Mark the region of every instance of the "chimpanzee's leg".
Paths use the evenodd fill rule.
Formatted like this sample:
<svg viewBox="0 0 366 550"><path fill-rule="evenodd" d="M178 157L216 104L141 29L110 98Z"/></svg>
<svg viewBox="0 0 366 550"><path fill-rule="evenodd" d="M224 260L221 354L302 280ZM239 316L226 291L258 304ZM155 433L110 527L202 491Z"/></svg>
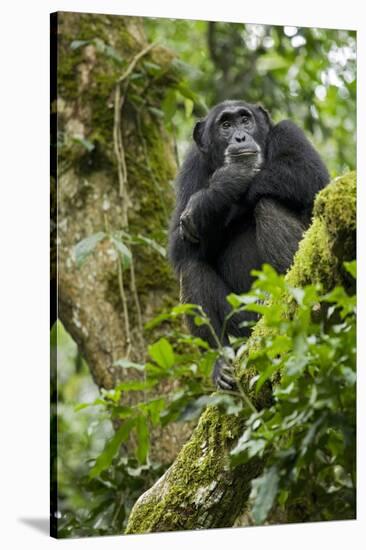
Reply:
<svg viewBox="0 0 366 550"><path fill-rule="evenodd" d="M274 199L262 198L257 204L255 208L256 230L256 241L263 263L267 263L274 267L279 273L285 273L292 264L294 256L304 232L309 224L310 219L302 218L297 214L289 210Z"/></svg>
<svg viewBox="0 0 366 550"><path fill-rule="evenodd" d="M181 302L200 305L210 320L213 329L218 340L221 340L221 334L225 317L230 311L230 307L225 297L230 293L230 289L226 285L220 277L209 264L199 260L190 260L186 264L180 278L181 284ZM192 331L195 335L200 337L209 343L211 347L217 347L217 341L208 327L204 325L198 326L195 325L190 315L187 320ZM227 337L224 337L223 343L224 345L228 342Z"/></svg>
<svg viewBox="0 0 366 550"><path fill-rule="evenodd" d="M187 323L192 333L208 342L212 348L218 348L218 339L223 346L229 345L229 340L227 334L222 334L225 317L230 313L231 308L226 299L226 297L231 291L221 278L209 264L199 260L191 260L185 264L185 267L181 274L181 301L184 303L190 303L200 305L210 320L211 325L216 335L215 337L209 327L206 325L197 326L194 322L192 316L187 315ZM231 374L231 369L220 357L216 362L213 374L213 379L216 385L223 389L232 389L235 385L234 381Z"/></svg>
<svg viewBox="0 0 366 550"><path fill-rule="evenodd" d="M224 259L227 271L231 268L230 281L230 286L237 287L236 292L246 292L251 287L251 282L247 277L252 268L260 269L263 263L271 264L279 273L285 273L291 265L304 231L309 224L310 216L306 214L302 217L286 208L274 199L262 198L255 207L255 229L252 235L246 232L239 238L232 251L228 251L229 256ZM227 324L227 329L229 333L235 336L250 335L250 328L241 328L242 321L254 321L258 320L258 315L250 312L242 312L233 316ZM239 288L241 283L234 278L241 274L243 282L243 288ZM246 276L240 268L240 264L246 267ZM252 257L256 249L258 257Z"/></svg>

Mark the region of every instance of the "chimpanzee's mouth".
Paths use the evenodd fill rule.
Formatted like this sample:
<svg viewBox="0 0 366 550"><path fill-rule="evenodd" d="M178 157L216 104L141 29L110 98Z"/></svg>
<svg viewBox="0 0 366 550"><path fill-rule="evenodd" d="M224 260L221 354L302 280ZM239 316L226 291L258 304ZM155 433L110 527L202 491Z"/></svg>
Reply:
<svg viewBox="0 0 366 550"><path fill-rule="evenodd" d="M259 152L256 150L242 150L242 151L226 153L226 155L224 156L232 157L236 158L244 156L248 156L257 154Z"/></svg>

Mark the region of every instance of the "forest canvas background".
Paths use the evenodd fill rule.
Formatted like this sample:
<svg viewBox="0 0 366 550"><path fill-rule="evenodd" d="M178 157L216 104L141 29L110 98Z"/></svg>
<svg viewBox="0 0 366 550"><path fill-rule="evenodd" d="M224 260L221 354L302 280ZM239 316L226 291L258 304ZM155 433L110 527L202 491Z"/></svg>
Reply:
<svg viewBox="0 0 366 550"><path fill-rule="evenodd" d="M57 225L53 228L54 261L58 247L59 318L52 326L51 349L53 368L52 448L53 533L63 537L124 533L134 501L165 472L190 434L213 389L209 377L214 355L202 343L190 338L182 326L180 309L171 310L179 301L179 290L165 256L168 221L174 202L173 180L190 141L193 122L219 101L230 98L262 103L276 121L289 117L303 128L322 156L333 178L355 169L356 101L356 35L352 31L125 17L64 13L52 21L53 45L58 34L57 98L52 104L52 116L57 118L57 163L53 168L54 201L57 195ZM315 493L321 485L321 474L317 478L317 462L311 454L304 461L304 471L297 486L278 489L269 505L259 503L252 514L237 515L236 525L269 522L303 521L354 517L354 482L348 474L354 467L354 442L343 445L335 431L328 446L332 456L341 457L333 474L327 473L326 483L334 486L332 500L322 494L309 511L301 501L305 477L312 471ZM334 381L343 384L348 375L348 383L340 409L352 428L354 424L354 379L351 372L334 374ZM352 341L341 340L340 350L351 355ZM239 405L228 396L226 402L217 403L232 411ZM293 501L297 508L293 518L285 507ZM269 289L281 283L269 273ZM51 274L55 283L56 263Z"/></svg>

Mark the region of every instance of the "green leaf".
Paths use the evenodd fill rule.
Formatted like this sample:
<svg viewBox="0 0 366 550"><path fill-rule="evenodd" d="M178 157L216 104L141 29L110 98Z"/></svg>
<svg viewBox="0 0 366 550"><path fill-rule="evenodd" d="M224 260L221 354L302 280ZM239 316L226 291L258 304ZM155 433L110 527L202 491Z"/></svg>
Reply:
<svg viewBox="0 0 366 550"><path fill-rule="evenodd" d="M187 343L191 343L191 344L209 351L210 347L209 344L201 338L193 336L189 334L184 334L180 336L178 341L180 342Z"/></svg>
<svg viewBox="0 0 366 550"><path fill-rule="evenodd" d="M185 98L184 100L185 114L186 118L190 118L192 114L194 106L194 102L190 99L189 98Z"/></svg>
<svg viewBox="0 0 366 550"><path fill-rule="evenodd" d="M189 81L193 75L194 77L197 70L192 64L188 64L177 57L171 62L171 67L177 75L178 75L182 78L186 77Z"/></svg>
<svg viewBox="0 0 366 550"><path fill-rule="evenodd" d="M166 249L154 240L152 239L139 234L132 240L138 244L146 244L152 249L157 252L164 258L166 257Z"/></svg>
<svg viewBox="0 0 366 550"><path fill-rule="evenodd" d="M237 414L242 409L242 405L231 396L223 394L213 394L208 396L204 395L195 400L191 400L185 407L178 418L179 421L190 421L196 419L201 414L202 410L208 406L216 406L223 407L227 414Z"/></svg>
<svg viewBox="0 0 366 550"><path fill-rule="evenodd" d="M93 151L95 147L94 143L82 136L80 136L74 135L72 139L73 139L74 142L79 143L89 152Z"/></svg>
<svg viewBox="0 0 366 550"><path fill-rule="evenodd" d="M132 254L130 250L129 249L119 237L117 234L114 234L111 239L120 258L123 270L129 267L131 263L132 259Z"/></svg>
<svg viewBox="0 0 366 550"><path fill-rule="evenodd" d="M135 423L135 419L129 419L122 424L113 437L109 440L101 454L97 458L94 467L90 470L89 477L94 478L99 475L102 471L106 470L111 464L113 459L116 455L119 450L121 444L126 441Z"/></svg>
<svg viewBox="0 0 366 550"><path fill-rule="evenodd" d="M355 259L354 261L348 262L344 262L344 264L343 264L348 273L350 273L353 277L355 280L357 276L357 263Z"/></svg>
<svg viewBox="0 0 366 550"><path fill-rule="evenodd" d="M161 324L161 323L170 319L171 315L168 313L162 313L146 323L145 322L144 329L146 330L150 330Z"/></svg>
<svg viewBox="0 0 366 550"><path fill-rule="evenodd" d="M103 53L104 53L105 49L105 43L102 39L98 38L95 38L93 41L95 45L98 52Z"/></svg>
<svg viewBox="0 0 366 550"><path fill-rule="evenodd" d="M119 54L112 46L108 45L106 45L104 49L104 54L108 57L112 59L118 63L118 64L122 64L123 63L123 59L122 58Z"/></svg>
<svg viewBox="0 0 366 550"><path fill-rule="evenodd" d="M196 94L193 91L188 84L184 82L180 82L176 87L177 89L183 97L191 100L196 103L197 98Z"/></svg>
<svg viewBox="0 0 366 550"><path fill-rule="evenodd" d="M164 99L162 104L162 108L164 113L166 122L168 123L171 121L177 110L177 103L176 92L174 89L170 89L167 93Z"/></svg>
<svg viewBox="0 0 366 550"><path fill-rule="evenodd" d="M291 60L283 57L276 52L272 52L267 54L260 56L257 61L256 66L259 72L263 74L264 73L271 71L288 68L291 64Z"/></svg>
<svg viewBox="0 0 366 550"><path fill-rule="evenodd" d="M253 422L248 421L247 425L250 424L250 425L241 436L237 442L237 443L230 453L232 458L233 465L244 463L249 459L256 455L262 456L267 444L265 440L257 436L253 432L261 425L261 421L256 412L252 417L258 416Z"/></svg>
<svg viewBox="0 0 366 550"><path fill-rule="evenodd" d="M323 298L323 300L331 303L335 303L337 306L342 308L341 317L344 318L348 315L355 312L356 304L356 295L349 296L343 287L337 286L327 294Z"/></svg>
<svg viewBox="0 0 366 550"><path fill-rule="evenodd" d="M142 410L149 414L151 421L153 426L157 426L160 421L160 414L165 407L166 402L164 398L157 398L150 401L139 404L138 407Z"/></svg>
<svg viewBox="0 0 366 550"><path fill-rule="evenodd" d="M277 364L269 364L266 369L262 372L257 380L256 387L255 386L256 394L258 394L264 383L272 377L274 373L275 373L281 368L281 364L279 363Z"/></svg>
<svg viewBox="0 0 366 550"><path fill-rule="evenodd" d="M130 407L121 405L114 405L111 411L112 417L114 419L118 418L119 419L125 419L133 415L134 414L134 410Z"/></svg>
<svg viewBox="0 0 366 550"><path fill-rule="evenodd" d="M305 293L304 289L300 288L294 287L289 286L288 288L289 292L294 298L296 300L297 304L302 305Z"/></svg>
<svg viewBox="0 0 366 550"><path fill-rule="evenodd" d="M161 74L164 70L161 66L149 61L144 61L143 66L144 64L144 67L150 75L155 76L157 76Z"/></svg>
<svg viewBox="0 0 366 550"><path fill-rule="evenodd" d="M279 474L276 467L272 466L264 471L264 473L258 478L252 481L252 489L251 496L254 500L254 504L251 510L251 514L256 524L260 524L264 522L273 505L276 496L278 491L279 481Z"/></svg>
<svg viewBox="0 0 366 550"><path fill-rule="evenodd" d="M92 406L92 403L80 403L74 407L74 411L77 412L82 410L88 407Z"/></svg>
<svg viewBox="0 0 366 550"><path fill-rule="evenodd" d="M288 491L283 489L283 490L280 491L278 497L278 502L281 507L284 507L288 498L289 494L289 492Z"/></svg>
<svg viewBox="0 0 366 550"><path fill-rule="evenodd" d="M134 104L137 106L141 106L145 105L146 100L142 97L137 95L138 94L130 94L129 96L129 100ZM135 79L138 75L133 75ZM132 77L131 78L132 80Z"/></svg>
<svg viewBox="0 0 366 550"><path fill-rule="evenodd" d="M144 371L145 369L145 365L135 363L130 361L126 359L119 359L121 360L116 360L113 364L113 366L115 366L128 369L135 369L139 371Z"/></svg>
<svg viewBox="0 0 366 550"><path fill-rule="evenodd" d="M179 421L190 421L195 419L199 417L203 409L209 404L210 400L210 396L202 396L197 399L192 400L185 406L178 418Z"/></svg>
<svg viewBox="0 0 366 550"><path fill-rule="evenodd" d="M81 47L90 43L90 41L88 40L75 40L71 42L70 47L71 49L75 50Z"/></svg>
<svg viewBox="0 0 366 550"><path fill-rule="evenodd" d="M116 386L115 391L140 391L144 390L149 389L156 385L157 381L153 380L128 380L130 381L122 382L120 383Z"/></svg>
<svg viewBox="0 0 366 550"><path fill-rule="evenodd" d="M248 443L246 447L246 451L249 459L255 456L263 456L264 451L266 447L266 441L263 439L253 439L248 442Z"/></svg>
<svg viewBox="0 0 366 550"><path fill-rule="evenodd" d="M164 338L162 338L155 343L149 346L148 350L151 357L159 366L167 370L173 367L175 362L175 358L173 350L171 344Z"/></svg>
<svg viewBox="0 0 366 550"><path fill-rule="evenodd" d="M157 108L150 106L148 107L148 111L152 113L152 114L158 118L164 118L164 112L161 110Z"/></svg>
<svg viewBox="0 0 366 550"><path fill-rule="evenodd" d="M188 314L192 315L196 315L198 310L198 306L194 304L190 304L186 303L187 304L181 304L174 307L171 311L172 315L180 315L184 314L188 315Z"/></svg>
<svg viewBox="0 0 366 550"><path fill-rule="evenodd" d="M240 295L234 294L229 294L226 298L228 302L232 307L236 309L243 305L246 305L256 303L259 299L255 296L254 296L247 294Z"/></svg>
<svg viewBox="0 0 366 550"><path fill-rule="evenodd" d="M137 417L136 423L137 441L136 456L140 464L144 464L147 458L149 447L149 433L147 419L143 414Z"/></svg>
<svg viewBox="0 0 366 550"><path fill-rule="evenodd" d="M203 317L197 316L194 317L194 322L196 326L208 325L209 324L207 319Z"/></svg>
<svg viewBox="0 0 366 550"><path fill-rule="evenodd" d="M75 245L73 249L73 253L75 258L78 269L83 264L86 259L94 250L99 242L101 242L107 235L103 232L98 232L84 239Z"/></svg>
<svg viewBox="0 0 366 550"><path fill-rule="evenodd" d="M350 368L345 366L341 366L340 370L344 378L345 384L348 386L352 386L356 384L357 379L356 372L355 372Z"/></svg>

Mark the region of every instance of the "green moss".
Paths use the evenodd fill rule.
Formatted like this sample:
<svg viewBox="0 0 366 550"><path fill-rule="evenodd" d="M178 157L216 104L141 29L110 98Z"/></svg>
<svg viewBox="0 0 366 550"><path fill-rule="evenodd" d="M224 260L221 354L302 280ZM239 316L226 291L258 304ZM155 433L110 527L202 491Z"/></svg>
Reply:
<svg viewBox="0 0 366 550"><path fill-rule="evenodd" d="M336 284L342 284L344 280L344 271L342 267L342 263L355 257L356 233L356 175L354 171L341 177L337 178L323 190L319 194L314 205L314 220L301 243L294 260L294 264L287 276L288 282L295 286L301 286L313 282L321 282L325 288L331 288Z"/></svg>
<svg viewBox="0 0 366 550"><path fill-rule="evenodd" d="M59 148L60 167L71 168L80 179L92 180L95 173L102 172L110 179L104 186L111 204L119 202L118 193L117 167L113 143L114 108L114 92L117 79L134 56L146 45L136 18L121 18L116 34L116 17L88 14L60 13L59 18L59 58L58 75L59 97L66 106L59 113L60 128L66 130L64 145ZM123 110L123 138L128 174L128 189L131 206L129 210L129 230L131 234L140 234L152 238L165 247L168 218L173 207L174 194L169 182L175 178L176 166L171 150L169 136L165 136L162 122L148 111L149 104L159 108L161 103L155 103L164 95L175 78L170 66L173 56L163 48L154 48L149 55L154 62L164 67L164 74L160 80L155 79L143 95L145 103L138 114L132 98L136 95L135 82L130 80ZM160 300L161 309L178 301L178 286L167 261L147 246L133 246L136 272L136 281L142 309L151 301L151 293L162 288ZM92 41L96 38L113 47L123 59L123 65L117 63L95 47L83 45L76 49L69 47L74 40ZM82 122L84 137L95 146L92 151L87 151L83 145L73 140L73 132L67 129L70 118ZM94 193L94 186L78 186L78 202L79 208L91 201ZM107 286L108 299L113 302L116 308L121 308L117 286L110 280ZM108 214L111 227L119 230L121 217L116 217L111 210ZM71 195L69 207L71 212L75 199ZM129 285L129 272L125 273L125 281ZM140 62L136 67L136 73L142 68ZM135 308L131 303L131 319ZM82 78L89 80L87 86ZM147 85L146 76L142 81Z"/></svg>
<svg viewBox="0 0 366 550"><path fill-rule="evenodd" d="M142 503L136 507L130 518L126 533L138 532L143 533L154 531L173 530L182 528L187 529L197 528L197 511L208 493L216 488L216 484L222 478L222 471L229 471L228 451L238 436L241 425L233 416L225 416L215 407L211 407L203 414L191 439L182 449L173 468L165 474L166 492L162 483L162 492L156 492L156 496L152 495L146 504ZM181 510L181 504L190 502L189 506L184 505L184 511Z"/></svg>
<svg viewBox="0 0 366 550"><path fill-rule="evenodd" d="M356 172L351 172L343 176L337 178L318 195L314 209L315 216L323 220L329 233L334 236L338 235L340 231L346 230L348 232L356 229Z"/></svg>
<svg viewBox="0 0 366 550"><path fill-rule="evenodd" d="M322 281L334 280L334 275L336 272L337 263L331 252L331 239L323 220L316 217L301 243L298 251L295 257L294 264L287 277L288 282L294 286L303 286L315 280Z"/></svg>

